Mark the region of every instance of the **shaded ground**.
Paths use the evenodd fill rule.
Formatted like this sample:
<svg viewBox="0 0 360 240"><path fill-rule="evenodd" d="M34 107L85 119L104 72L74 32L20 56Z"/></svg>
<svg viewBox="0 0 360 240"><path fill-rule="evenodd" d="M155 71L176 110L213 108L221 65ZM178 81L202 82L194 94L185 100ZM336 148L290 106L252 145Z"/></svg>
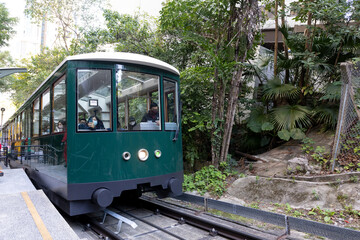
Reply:
<svg viewBox="0 0 360 240"><path fill-rule="evenodd" d="M266 177L287 176L287 171L288 161L296 157L306 157L301 148L301 142L293 140L284 144L265 153L256 156L264 160L264 162L257 162L253 163L253 171L247 173L253 175L257 175ZM334 134L330 132L322 133L317 132L317 130L314 130L307 135L307 137L312 139L316 144L312 147L316 148L316 146L324 146L327 152L331 151L332 143L333 145Z"/></svg>

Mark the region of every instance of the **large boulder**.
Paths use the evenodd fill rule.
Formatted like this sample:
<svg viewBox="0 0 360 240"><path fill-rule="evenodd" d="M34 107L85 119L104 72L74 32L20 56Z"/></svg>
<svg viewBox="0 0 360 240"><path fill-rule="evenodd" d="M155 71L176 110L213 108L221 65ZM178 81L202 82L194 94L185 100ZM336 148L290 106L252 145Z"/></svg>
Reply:
<svg viewBox="0 0 360 240"><path fill-rule="evenodd" d="M228 189L228 194L233 197L237 198L242 201L249 203L258 201L266 203L275 203L289 204L293 207L304 208L313 208L318 206L322 208L333 209L343 209L343 204L340 199L346 198L346 203L347 205L351 204L354 209L360 209L360 191L353 191L351 190L360 188L359 184L350 182L339 185L334 182L319 182L301 181L293 179L256 177L254 176L250 176L245 178L241 178L235 181Z"/></svg>
<svg viewBox="0 0 360 240"><path fill-rule="evenodd" d="M294 174L303 173L310 174L315 172L313 167L309 165L309 163L308 159L301 157L295 157L287 161L287 174Z"/></svg>

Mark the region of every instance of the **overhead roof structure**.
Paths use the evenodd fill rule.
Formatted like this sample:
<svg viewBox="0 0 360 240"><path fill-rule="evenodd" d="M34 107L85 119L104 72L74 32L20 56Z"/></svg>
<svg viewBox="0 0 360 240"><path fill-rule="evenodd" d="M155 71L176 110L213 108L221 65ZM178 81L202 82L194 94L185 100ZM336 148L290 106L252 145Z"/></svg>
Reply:
<svg viewBox="0 0 360 240"><path fill-rule="evenodd" d="M25 68L0 68L0 78L2 78L9 75L16 73L20 73L27 72L27 69Z"/></svg>

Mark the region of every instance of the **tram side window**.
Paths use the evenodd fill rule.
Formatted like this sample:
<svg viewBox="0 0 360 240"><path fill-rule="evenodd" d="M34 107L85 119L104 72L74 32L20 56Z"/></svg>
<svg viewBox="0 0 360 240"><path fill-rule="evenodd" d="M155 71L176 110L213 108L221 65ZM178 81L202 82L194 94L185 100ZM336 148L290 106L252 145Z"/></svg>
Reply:
<svg viewBox="0 0 360 240"><path fill-rule="evenodd" d="M42 95L42 99L41 118L41 133L42 135L46 135L50 133L50 114L51 110L50 105L50 89L47 89Z"/></svg>
<svg viewBox="0 0 360 240"><path fill-rule="evenodd" d="M33 137L39 136L40 130L40 102L39 98L35 100L33 104Z"/></svg>
<svg viewBox="0 0 360 240"><path fill-rule="evenodd" d="M112 109L111 84L111 70L103 69L77 69L77 115L78 125L77 127L78 131L111 131L112 129L111 117Z"/></svg>
<svg viewBox="0 0 360 240"><path fill-rule="evenodd" d="M53 132L63 132L65 131L66 119L66 93L65 76L60 79L54 84L53 110L53 116L54 114L53 121Z"/></svg>
<svg viewBox="0 0 360 240"><path fill-rule="evenodd" d="M26 129L24 133L25 134L25 138L30 138L31 136L31 107L27 107L27 109L25 111L25 118L26 126L25 130Z"/></svg>
<svg viewBox="0 0 360 240"><path fill-rule="evenodd" d="M177 87L177 83L173 81L166 79L164 81L164 95L165 123L165 130L175 130L177 129L178 117L179 116L178 111L178 101L177 92L178 94Z"/></svg>
<svg viewBox="0 0 360 240"><path fill-rule="evenodd" d="M13 120L11 124L11 140L13 141L17 140L15 138L15 120Z"/></svg>
<svg viewBox="0 0 360 240"><path fill-rule="evenodd" d="M14 121L14 140L18 140L18 117L16 117Z"/></svg>
<svg viewBox="0 0 360 240"><path fill-rule="evenodd" d="M117 100L118 120L117 127L118 131L128 131L151 130L161 130L159 91L159 76L155 75L136 72L126 71L118 69L116 74L117 88Z"/></svg>
<svg viewBox="0 0 360 240"><path fill-rule="evenodd" d="M25 111L23 111L21 115L21 139L25 139L26 127L26 122L25 118L26 119L25 115Z"/></svg>

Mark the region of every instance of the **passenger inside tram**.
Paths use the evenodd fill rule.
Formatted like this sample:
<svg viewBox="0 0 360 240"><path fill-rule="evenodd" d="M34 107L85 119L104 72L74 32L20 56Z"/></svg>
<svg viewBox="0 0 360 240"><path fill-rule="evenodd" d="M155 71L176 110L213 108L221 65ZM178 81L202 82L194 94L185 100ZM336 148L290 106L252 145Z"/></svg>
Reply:
<svg viewBox="0 0 360 240"><path fill-rule="evenodd" d="M88 128L92 130L103 129L105 129L103 122L96 116L91 116L88 121Z"/></svg>
<svg viewBox="0 0 360 240"><path fill-rule="evenodd" d="M159 124L159 112L158 105L154 102L153 101L150 105L150 110L143 116L142 121L143 122L155 122L158 126Z"/></svg>

